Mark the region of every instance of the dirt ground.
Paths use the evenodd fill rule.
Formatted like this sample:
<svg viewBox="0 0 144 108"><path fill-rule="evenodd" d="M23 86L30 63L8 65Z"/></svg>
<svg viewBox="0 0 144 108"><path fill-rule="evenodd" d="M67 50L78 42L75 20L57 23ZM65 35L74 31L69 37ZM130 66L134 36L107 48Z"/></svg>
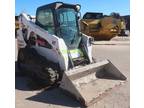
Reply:
<svg viewBox="0 0 144 108"><path fill-rule="evenodd" d="M116 67L120 69L120 70L128 79L128 81L123 85L112 90L109 94L99 101L93 105L88 108L130 108L129 103L130 105L130 83L129 85L130 79L130 48L129 44L118 44L114 43L116 44L99 44L93 45L93 56L98 59L106 59L106 58L112 61L112 62ZM24 77L16 76L16 85L15 90L16 100L15 105L16 103L16 108L82 108L82 107L78 102L67 96L62 93L59 89L43 90L33 90L35 91L30 90L27 86L27 82L28 78Z"/></svg>

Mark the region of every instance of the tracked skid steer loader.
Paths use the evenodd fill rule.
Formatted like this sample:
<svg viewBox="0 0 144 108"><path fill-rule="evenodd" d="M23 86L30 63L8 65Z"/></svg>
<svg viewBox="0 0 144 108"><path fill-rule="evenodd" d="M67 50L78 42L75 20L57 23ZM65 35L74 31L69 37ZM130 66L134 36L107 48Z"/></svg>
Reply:
<svg viewBox="0 0 144 108"><path fill-rule="evenodd" d="M107 92L114 87L122 84L125 82L126 78L109 60L95 61L92 55L92 46L91 42L94 40L92 38L86 35L79 32L79 23L78 25L80 5L67 4L62 2L55 2L50 4L42 6L37 9L36 16L36 22L31 21L31 17L25 13L23 13L19 16L20 28L17 32L18 44L19 48L18 57L18 67L23 71L30 73L31 76L40 79L39 81L46 83L49 87L59 83L59 87L67 94L73 97L79 101L79 102L85 106L88 106L98 101L99 97Z"/></svg>

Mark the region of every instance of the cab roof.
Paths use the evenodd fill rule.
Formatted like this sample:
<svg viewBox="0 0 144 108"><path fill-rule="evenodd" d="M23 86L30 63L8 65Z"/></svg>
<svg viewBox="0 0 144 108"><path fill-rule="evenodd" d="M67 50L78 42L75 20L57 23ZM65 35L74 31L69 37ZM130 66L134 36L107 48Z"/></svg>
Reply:
<svg viewBox="0 0 144 108"><path fill-rule="evenodd" d="M56 10L54 9L67 8L73 8L76 12L77 10L76 5L78 4L69 4L61 2L56 2L48 4L38 7L37 10L49 9L53 9Z"/></svg>

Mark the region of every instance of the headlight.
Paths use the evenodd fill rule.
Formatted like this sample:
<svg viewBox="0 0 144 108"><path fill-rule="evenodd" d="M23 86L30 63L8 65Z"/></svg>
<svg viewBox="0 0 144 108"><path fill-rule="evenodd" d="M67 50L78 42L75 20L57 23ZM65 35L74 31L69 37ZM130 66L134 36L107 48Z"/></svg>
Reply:
<svg viewBox="0 0 144 108"><path fill-rule="evenodd" d="M77 11L80 11L81 7L81 5L77 4L76 3L76 7Z"/></svg>

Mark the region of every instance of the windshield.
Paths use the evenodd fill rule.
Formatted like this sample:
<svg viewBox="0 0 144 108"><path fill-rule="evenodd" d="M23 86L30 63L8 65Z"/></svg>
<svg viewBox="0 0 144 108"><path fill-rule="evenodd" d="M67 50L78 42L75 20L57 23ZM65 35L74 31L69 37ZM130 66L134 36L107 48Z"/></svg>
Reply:
<svg viewBox="0 0 144 108"><path fill-rule="evenodd" d="M59 25L59 26L57 30L57 35L63 38L65 42L68 47L68 48L72 49L74 48L78 48L80 40L81 40L81 36L80 38L78 28L77 22L76 13L74 9L73 9L61 8L63 9L58 9L57 11L57 15L58 19L57 17Z"/></svg>
<svg viewBox="0 0 144 108"><path fill-rule="evenodd" d="M84 15L84 19L98 19L103 18L103 14L101 13L87 13L89 14Z"/></svg>

